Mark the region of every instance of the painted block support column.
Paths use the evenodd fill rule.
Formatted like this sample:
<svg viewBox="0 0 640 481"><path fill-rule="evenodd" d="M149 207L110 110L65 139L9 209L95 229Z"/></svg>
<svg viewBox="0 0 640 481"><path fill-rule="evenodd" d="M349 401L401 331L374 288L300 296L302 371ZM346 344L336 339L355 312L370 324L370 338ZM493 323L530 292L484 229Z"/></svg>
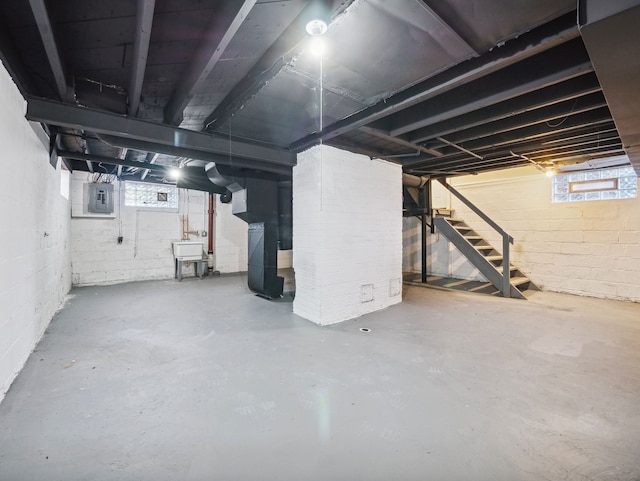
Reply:
<svg viewBox="0 0 640 481"><path fill-rule="evenodd" d="M296 295L293 306L294 313L320 325L326 325L354 318L402 302L402 170L398 165L326 146L317 146L298 155L298 165L293 170L293 265L296 276Z"/></svg>

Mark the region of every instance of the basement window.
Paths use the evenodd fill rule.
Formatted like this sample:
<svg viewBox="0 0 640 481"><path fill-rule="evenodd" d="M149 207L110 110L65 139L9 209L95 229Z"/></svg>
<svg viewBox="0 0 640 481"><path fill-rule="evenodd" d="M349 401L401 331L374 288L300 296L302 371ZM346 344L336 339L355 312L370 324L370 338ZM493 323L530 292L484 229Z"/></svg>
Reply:
<svg viewBox="0 0 640 481"><path fill-rule="evenodd" d="M610 168L560 174L553 177L552 202L556 203L604 200L627 199L636 198L638 194L638 185L637 178L633 167L626 167Z"/></svg>
<svg viewBox="0 0 640 481"><path fill-rule="evenodd" d="M168 209L178 209L178 189L173 185L167 185L133 182L126 181L125 184L125 206Z"/></svg>

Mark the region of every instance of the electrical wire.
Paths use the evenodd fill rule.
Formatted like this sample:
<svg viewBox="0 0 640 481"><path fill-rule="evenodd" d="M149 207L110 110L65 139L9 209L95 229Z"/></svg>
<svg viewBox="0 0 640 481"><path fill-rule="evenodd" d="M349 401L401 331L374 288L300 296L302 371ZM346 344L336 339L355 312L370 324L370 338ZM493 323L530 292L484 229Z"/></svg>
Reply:
<svg viewBox="0 0 640 481"><path fill-rule="evenodd" d="M578 98L576 98L569 113L559 122L555 124L550 124L547 120L546 125L551 128L555 128L561 126L571 115L575 109L576 106L578 101Z"/></svg>
<svg viewBox="0 0 640 481"><path fill-rule="evenodd" d="M117 175L108 172L106 168L100 163L97 165L105 170L105 172L96 172L91 175L90 181L93 183L98 183L113 184L117 179Z"/></svg>

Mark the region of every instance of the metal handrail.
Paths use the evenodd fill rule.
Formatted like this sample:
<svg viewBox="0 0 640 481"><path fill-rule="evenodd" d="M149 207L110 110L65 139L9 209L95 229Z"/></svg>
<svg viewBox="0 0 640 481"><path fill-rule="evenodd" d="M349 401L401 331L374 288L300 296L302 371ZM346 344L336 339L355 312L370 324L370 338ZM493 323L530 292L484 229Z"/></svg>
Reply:
<svg viewBox="0 0 640 481"><path fill-rule="evenodd" d="M511 286L510 283L510 250L509 245L514 243L514 238L510 235L494 221L490 218L470 201L443 179L437 179L443 186L453 194L482 219L502 236L503 244L503 272L502 293L504 297L510 297Z"/></svg>

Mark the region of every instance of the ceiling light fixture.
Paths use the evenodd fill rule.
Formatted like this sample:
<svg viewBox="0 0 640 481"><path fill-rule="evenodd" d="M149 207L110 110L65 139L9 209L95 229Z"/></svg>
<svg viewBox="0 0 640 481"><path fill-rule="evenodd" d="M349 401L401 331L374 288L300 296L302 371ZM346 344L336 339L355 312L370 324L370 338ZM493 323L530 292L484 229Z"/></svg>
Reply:
<svg viewBox="0 0 640 481"><path fill-rule="evenodd" d="M305 29L308 34L315 37L323 35L327 31L328 27L327 23L320 19L311 19L306 25Z"/></svg>
<svg viewBox="0 0 640 481"><path fill-rule="evenodd" d="M305 26L306 32L311 36L321 36L327 31L331 12L331 2L326 0L314 0L310 5L307 11L308 20Z"/></svg>
<svg viewBox="0 0 640 481"><path fill-rule="evenodd" d="M181 172L180 169L176 168L171 168L168 173L168 177L175 179L177 179L181 176Z"/></svg>

